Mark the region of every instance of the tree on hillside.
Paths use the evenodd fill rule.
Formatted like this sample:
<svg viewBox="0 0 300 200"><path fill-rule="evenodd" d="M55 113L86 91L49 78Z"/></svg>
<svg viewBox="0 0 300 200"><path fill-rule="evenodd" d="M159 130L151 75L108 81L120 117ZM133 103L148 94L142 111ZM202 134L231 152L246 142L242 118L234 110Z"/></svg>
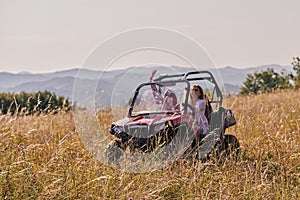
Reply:
<svg viewBox="0 0 300 200"><path fill-rule="evenodd" d="M268 68L266 71L256 72L247 75L247 77L241 88L240 93L241 95L253 93L256 94L261 93L270 92L277 89L286 89L291 87L291 86L290 82L292 74L286 74L283 72L280 74L276 72L271 68Z"/></svg>
<svg viewBox="0 0 300 200"><path fill-rule="evenodd" d="M293 68L296 72L296 75L294 79L295 83L295 87L298 88L300 88L300 58L298 57L294 57L293 59L292 66L293 64Z"/></svg>
<svg viewBox="0 0 300 200"><path fill-rule="evenodd" d="M243 95L252 93L257 94L259 90L258 86L257 85L257 78L256 73L252 73L254 74L248 74L246 79L241 88L240 93L241 94Z"/></svg>

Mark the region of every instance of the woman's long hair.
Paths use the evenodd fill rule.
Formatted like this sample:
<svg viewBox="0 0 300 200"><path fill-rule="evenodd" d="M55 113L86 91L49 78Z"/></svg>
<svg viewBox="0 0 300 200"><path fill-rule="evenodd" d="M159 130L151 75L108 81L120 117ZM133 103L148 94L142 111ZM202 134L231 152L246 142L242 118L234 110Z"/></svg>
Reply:
<svg viewBox="0 0 300 200"><path fill-rule="evenodd" d="M203 90L200 85L196 84L191 87L196 88L199 90L199 95L200 93L199 98L200 99L204 99L204 94Z"/></svg>
<svg viewBox="0 0 300 200"><path fill-rule="evenodd" d="M164 96L163 109L164 110L171 110L175 108L176 110L176 107L175 107L177 104L177 98L174 92L168 91L166 91ZM173 105L169 105L166 103L167 99L168 98L172 98L173 100Z"/></svg>

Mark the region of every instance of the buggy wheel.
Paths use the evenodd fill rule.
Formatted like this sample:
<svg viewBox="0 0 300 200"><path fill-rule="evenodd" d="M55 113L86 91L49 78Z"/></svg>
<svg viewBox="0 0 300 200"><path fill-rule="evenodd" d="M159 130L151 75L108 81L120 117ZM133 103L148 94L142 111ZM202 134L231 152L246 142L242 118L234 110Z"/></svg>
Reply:
<svg viewBox="0 0 300 200"><path fill-rule="evenodd" d="M121 151L120 146L117 141L110 141L112 142L108 143L104 151L104 155L105 159L107 162L107 164L112 165L119 166L119 160L121 156L122 152Z"/></svg>
<svg viewBox="0 0 300 200"><path fill-rule="evenodd" d="M228 159L232 159L237 160L239 153L240 149L240 145L238 139L233 135L224 135L224 147L225 145L224 153L225 155Z"/></svg>

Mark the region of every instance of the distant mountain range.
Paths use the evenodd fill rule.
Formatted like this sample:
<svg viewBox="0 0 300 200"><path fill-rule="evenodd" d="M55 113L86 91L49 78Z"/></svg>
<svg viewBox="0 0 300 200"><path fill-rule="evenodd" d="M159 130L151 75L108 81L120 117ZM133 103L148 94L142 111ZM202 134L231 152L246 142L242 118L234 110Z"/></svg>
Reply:
<svg viewBox="0 0 300 200"><path fill-rule="evenodd" d="M157 66L151 67L147 67L133 67L125 69L108 71L100 71L84 69L77 69L79 68L49 73L30 73L24 72L16 74L12 73L2 72L0 74L0 92L19 92L23 91L30 92L34 92L47 90L66 97L72 99L73 89L75 82L87 86L96 84L97 91L112 91L116 88L121 91L119 95L123 95L130 96L138 84L148 81L149 75L154 68L158 70L158 74L170 74L188 72L196 69L173 66L169 67L163 66ZM266 70L267 68L271 68L280 73L283 69L287 72L292 72L293 70L291 66L270 65L260 66L260 67L241 69L229 67L210 69L211 72L217 76L220 84L224 82L224 89L226 94L236 94L239 90L246 78L247 74L250 74L256 71ZM75 91L78 92L82 92L82 99L74 99L80 101L92 98L93 91L88 92L89 91ZM111 96L101 96L103 104L108 104L111 100ZM78 73L80 70L80 77L78 77Z"/></svg>

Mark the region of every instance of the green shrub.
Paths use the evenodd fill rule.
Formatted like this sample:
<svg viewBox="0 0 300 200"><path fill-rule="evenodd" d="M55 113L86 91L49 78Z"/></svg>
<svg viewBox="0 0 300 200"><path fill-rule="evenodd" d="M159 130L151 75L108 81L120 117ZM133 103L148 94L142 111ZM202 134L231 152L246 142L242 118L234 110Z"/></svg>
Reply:
<svg viewBox="0 0 300 200"><path fill-rule="evenodd" d="M19 114L25 114L44 113L46 114L52 112L56 112L60 110L67 111L71 110L72 106L68 98L64 98L63 96L58 96L54 93L47 91L37 92L28 93L24 92L18 93L0 93L0 109L1 114L12 114L10 115Z"/></svg>

